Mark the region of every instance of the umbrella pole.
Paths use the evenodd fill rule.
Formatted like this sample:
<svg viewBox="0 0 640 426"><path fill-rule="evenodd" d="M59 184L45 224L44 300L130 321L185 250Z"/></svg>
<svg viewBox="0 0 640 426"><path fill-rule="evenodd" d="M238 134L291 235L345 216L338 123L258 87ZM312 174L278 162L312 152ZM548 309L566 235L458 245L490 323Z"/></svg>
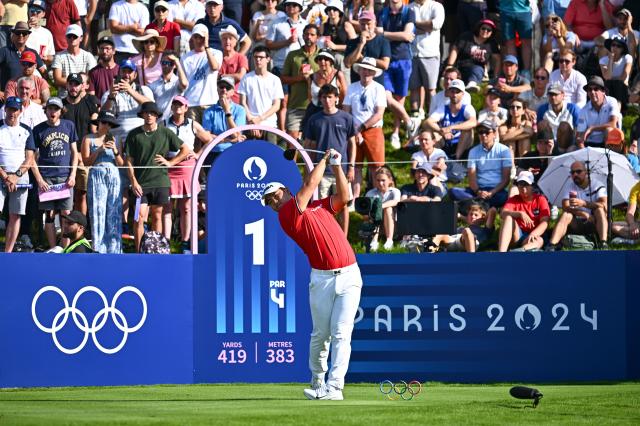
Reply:
<svg viewBox="0 0 640 426"><path fill-rule="evenodd" d="M607 240L610 241L611 240L612 226L612 209L613 187L613 182L612 163L610 155L610 149L605 148L605 153L607 161L608 174L607 175L607 219L608 223L607 232Z"/></svg>

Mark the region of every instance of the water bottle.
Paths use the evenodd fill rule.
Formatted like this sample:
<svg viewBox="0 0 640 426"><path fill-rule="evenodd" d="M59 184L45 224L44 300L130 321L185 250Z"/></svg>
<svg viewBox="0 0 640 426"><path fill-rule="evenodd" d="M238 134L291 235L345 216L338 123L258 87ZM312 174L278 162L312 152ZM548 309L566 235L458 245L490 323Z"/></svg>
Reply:
<svg viewBox="0 0 640 426"><path fill-rule="evenodd" d="M554 204L551 208L551 218L552 220L556 220L558 219L559 211L558 207L555 205Z"/></svg>

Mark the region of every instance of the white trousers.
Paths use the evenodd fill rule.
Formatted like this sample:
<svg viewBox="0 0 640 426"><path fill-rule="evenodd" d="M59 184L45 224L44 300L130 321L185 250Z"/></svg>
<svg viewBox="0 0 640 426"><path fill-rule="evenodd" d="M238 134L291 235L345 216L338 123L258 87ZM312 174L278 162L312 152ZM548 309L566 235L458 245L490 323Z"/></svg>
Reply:
<svg viewBox="0 0 640 426"><path fill-rule="evenodd" d="M359 304L362 285L362 280L358 264L354 264L339 270L330 270L326 271L313 269L310 276L310 304L313 327L310 342L309 366L314 379L324 381L328 368L328 352L331 344L331 369L328 377L327 384L338 389L343 389L345 376L347 371L351 352L350 342L355 318Z"/></svg>

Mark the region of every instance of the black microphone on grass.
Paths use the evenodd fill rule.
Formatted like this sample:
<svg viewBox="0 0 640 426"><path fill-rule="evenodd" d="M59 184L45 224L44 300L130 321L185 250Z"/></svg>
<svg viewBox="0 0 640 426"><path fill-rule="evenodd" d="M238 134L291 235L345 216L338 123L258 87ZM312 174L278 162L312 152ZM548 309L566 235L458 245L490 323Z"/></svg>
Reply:
<svg viewBox="0 0 640 426"><path fill-rule="evenodd" d="M284 150L283 154L286 160L293 160L295 156L296 151L301 150L299 151L304 151L322 154L326 153L323 151L311 149L301 149L291 148Z"/></svg>
<svg viewBox="0 0 640 426"><path fill-rule="evenodd" d="M534 409L538 405L540 400L544 395L537 389L524 386L514 386L509 391L511 396L518 399L533 399L533 405Z"/></svg>

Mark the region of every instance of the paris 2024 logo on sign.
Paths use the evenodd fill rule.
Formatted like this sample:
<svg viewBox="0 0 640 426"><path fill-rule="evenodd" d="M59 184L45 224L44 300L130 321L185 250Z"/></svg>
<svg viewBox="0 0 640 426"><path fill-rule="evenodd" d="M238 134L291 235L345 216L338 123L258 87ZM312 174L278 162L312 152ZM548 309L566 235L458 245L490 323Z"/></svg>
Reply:
<svg viewBox="0 0 640 426"><path fill-rule="evenodd" d="M267 173L267 164L261 157L253 156L245 159L243 166L243 174L246 179L245 182L236 182L236 188L241 189L245 191L245 195L249 200L256 201L260 200L262 190L265 184L263 181Z"/></svg>
<svg viewBox="0 0 640 426"><path fill-rule="evenodd" d="M70 355L80 352L87 344L89 335L91 335L94 344L102 352L110 355L119 352L127 342L128 335L139 330L145 322L147 314L147 302L142 292L135 287L125 286L118 290L109 304L106 296L99 288L92 286L86 286L80 289L74 296L70 305L65 293L56 286L45 286L36 293L33 299L31 308L33 321L40 330L51 335L55 345L61 352ZM37 311L37 305L40 298L47 292L52 292L60 296L63 306L54 316L50 327L43 325ZM129 327L129 321L123 312L116 307L119 297L128 292L135 294L139 299L142 309L141 317L135 325ZM79 345L71 348L65 347L59 340L57 335L67 324L70 314L74 324L84 335ZM115 327L123 333L119 344L111 348L105 347L100 343L97 334L106 324L110 317L113 321ZM103 305L91 319L81 310L77 307L79 298L86 293L93 293L97 294Z"/></svg>

